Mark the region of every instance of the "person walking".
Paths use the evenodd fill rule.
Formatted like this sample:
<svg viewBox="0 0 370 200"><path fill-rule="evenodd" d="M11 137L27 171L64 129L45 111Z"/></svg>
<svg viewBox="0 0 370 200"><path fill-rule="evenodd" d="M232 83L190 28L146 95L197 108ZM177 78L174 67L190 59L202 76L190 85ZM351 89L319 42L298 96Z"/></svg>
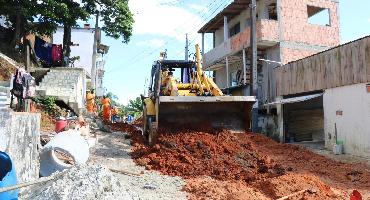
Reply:
<svg viewBox="0 0 370 200"><path fill-rule="evenodd" d="M108 123L111 122L111 107L110 103L111 104L110 100L107 96L103 96L103 99L101 100L103 112L102 111L103 119L104 121Z"/></svg>
<svg viewBox="0 0 370 200"><path fill-rule="evenodd" d="M92 90L88 93L87 92L86 99L86 106L88 113L92 113L90 114L94 113L95 109L94 110L95 106L95 98L94 89L90 89Z"/></svg>

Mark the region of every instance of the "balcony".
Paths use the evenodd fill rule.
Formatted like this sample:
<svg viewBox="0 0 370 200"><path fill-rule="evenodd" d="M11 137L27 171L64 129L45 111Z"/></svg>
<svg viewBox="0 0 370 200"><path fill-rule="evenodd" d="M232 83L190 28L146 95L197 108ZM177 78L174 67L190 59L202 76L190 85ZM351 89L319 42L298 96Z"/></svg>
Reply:
<svg viewBox="0 0 370 200"><path fill-rule="evenodd" d="M240 51L244 48L248 48L250 45L250 28L246 28L245 30L232 37L225 41L221 44L208 52L204 56L204 67L207 68L212 65L220 61L226 57L226 56L230 56ZM266 48L271 47L277 44L279 40L278 21L274 20L259 20L257 23L257 42L258 48Z"/></svg>

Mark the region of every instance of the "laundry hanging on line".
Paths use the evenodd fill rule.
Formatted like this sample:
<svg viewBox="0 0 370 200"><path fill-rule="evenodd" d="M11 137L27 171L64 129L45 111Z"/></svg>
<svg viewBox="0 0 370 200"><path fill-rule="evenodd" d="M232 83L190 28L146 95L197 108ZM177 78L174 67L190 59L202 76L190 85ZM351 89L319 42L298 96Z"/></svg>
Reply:
<svg viewBox="0 0 370 200"><path fill-rule="evenodd" d="M16 70L16 71L13 82L13 87L12 92L16 97L24 99L34 97L35 93L36 84L34 78L22 68L20 68Z"/></svg>
<svg viewBox="0 0 370 200"><path fill-rule="evenodd" d="M62 66L62 45L52 44L47 42L36 36L35 39L35 49L36 55L47 67L56 66Z"/></svg>

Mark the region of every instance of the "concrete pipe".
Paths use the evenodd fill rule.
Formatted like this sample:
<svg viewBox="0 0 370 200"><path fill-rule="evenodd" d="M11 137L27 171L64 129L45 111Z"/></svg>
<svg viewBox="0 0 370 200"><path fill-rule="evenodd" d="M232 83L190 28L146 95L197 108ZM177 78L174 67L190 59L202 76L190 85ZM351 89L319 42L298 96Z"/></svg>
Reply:
<svg viewBox="0 0 370 200"><path fill-rule="evenodd" d="M87 141L81 136L79 131L73 130L63 132L59 133L51 140L44 147L41 151L40 156L40 175L44 177L49 176L53 173L57 171L62 171L70 168L74 165L78 165L86 163L88 159L89 155L89 147ZM58 155L62 155L67 158L74 160L70 163L63 162L63 159L58 158Z"/></svg>

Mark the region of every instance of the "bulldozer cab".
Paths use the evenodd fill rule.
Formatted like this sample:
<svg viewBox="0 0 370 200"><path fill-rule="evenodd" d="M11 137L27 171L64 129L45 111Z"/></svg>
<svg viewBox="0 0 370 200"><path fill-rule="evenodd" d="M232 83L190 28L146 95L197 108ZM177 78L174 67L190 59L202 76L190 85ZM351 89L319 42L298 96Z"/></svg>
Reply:
<svg viewBox="0 0 370 200"><path fill-rule="evenodd" d="M192 80L192 75L195 70L195 61L175 60L158 60L153 64L151 72L151 78L149 84L149 91L148 93L150 98L156 98L160 96L171 96L170 94L166 94L161 86L163 86L165 80L164 79L170 77L177 81L177 85L182 83L185 84L190 84ZM182 89L184 88L179 88Z"/></svg>

